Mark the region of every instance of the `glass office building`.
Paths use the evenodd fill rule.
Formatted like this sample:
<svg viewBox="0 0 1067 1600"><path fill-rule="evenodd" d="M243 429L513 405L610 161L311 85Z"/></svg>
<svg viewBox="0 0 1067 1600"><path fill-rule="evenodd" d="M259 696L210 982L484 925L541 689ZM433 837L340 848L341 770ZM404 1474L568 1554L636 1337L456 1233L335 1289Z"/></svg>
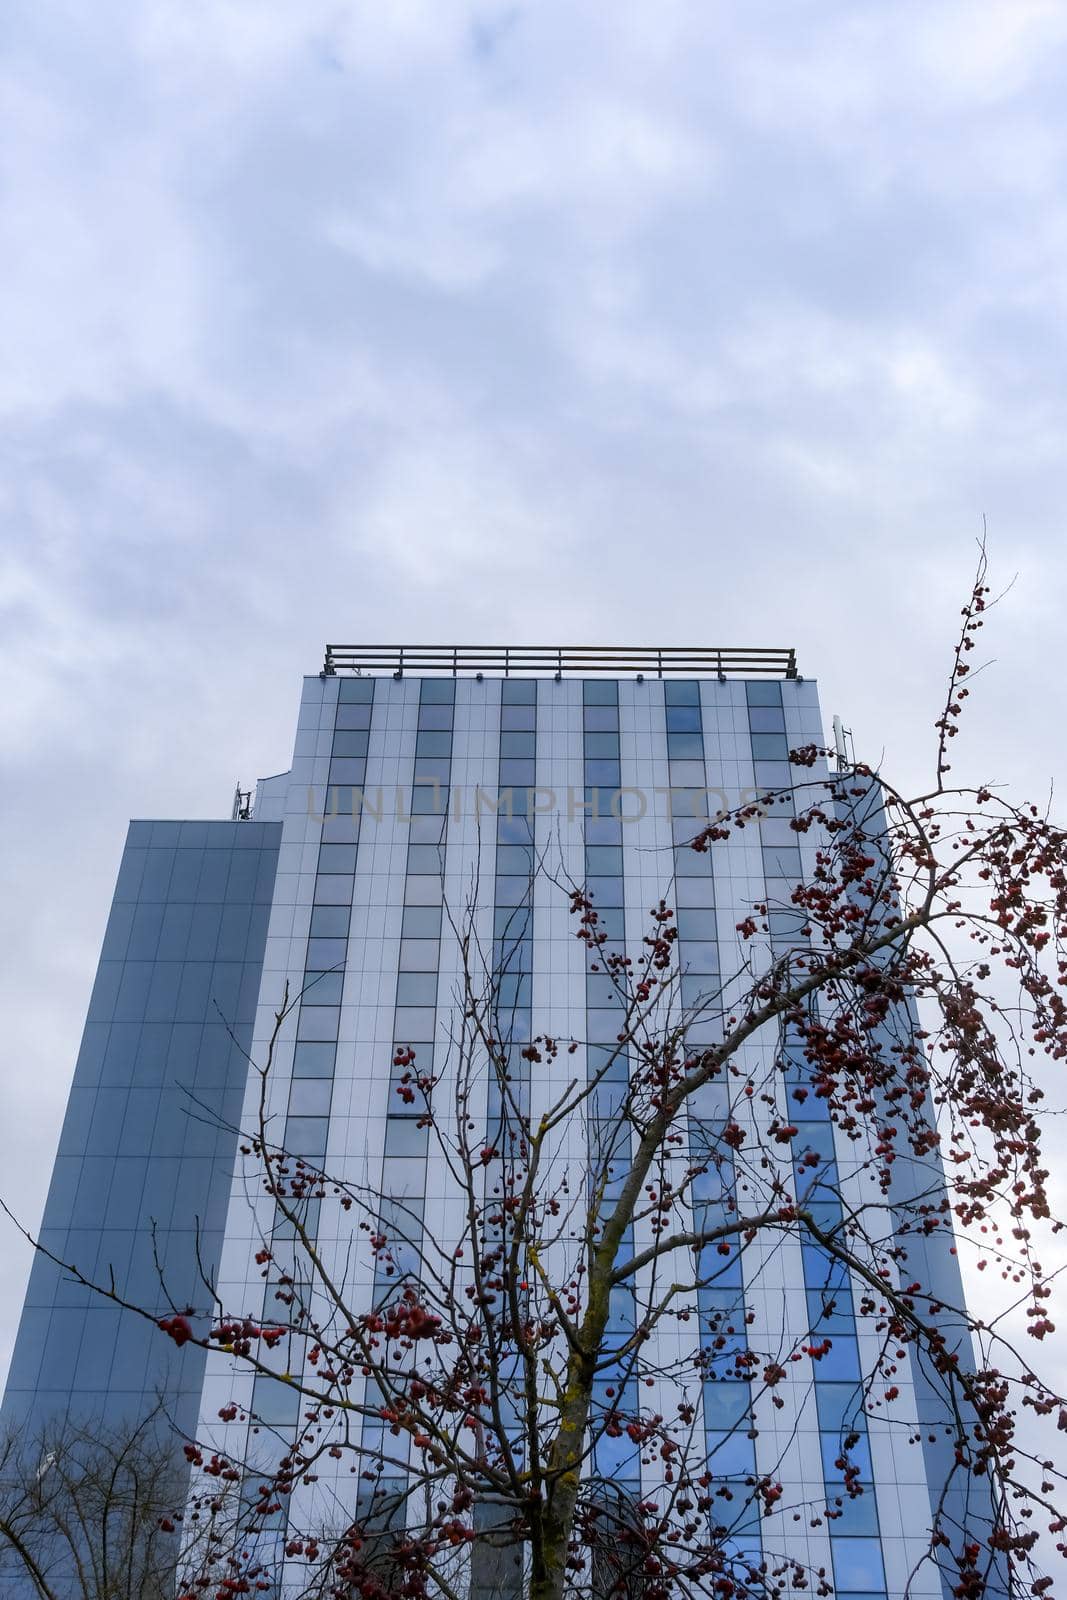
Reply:
<svg viewBox="0 0 1067 1600"><path fill-rule="evenodd" d="M816 685L799 677L791 652L329 650L324 671L305 680L290 769L259 783L249 818L228 823L132 823L45 1215L44 1241L97 1277L113 1267L132 1298L157 1303L148 1219L156 1220L173 1303L199 1303L189 1229L199 1214L225 1302L252 1306L265 1292L235 1124L252 1120L259 1089L245 1058L263 1059L285 991L304 994L278 1039L269 1094L281 1143L341 1178L403 1202L432 1229L454 1200L443 1160L395 1090L394 1052L412 1046L423 1064L445 1053L461 968L450 908L463 907L477 884L473 914L483 947L492 949L523 907L521 949L504 982L514 1041L544 1033L583 1041L591 1062L618 1027L607 986L590 973L564 896L532 863L547 851L556 875L588 887L612 938L639 946L662 894L677 906L683 1004L739 961L737 925L758 901L787 906L791 887L812 869L814 845L792 831L785 811L699 855L686 847L693 817L675 815L677 793L706 795L711 813L790 783L789 748L824 741ZM235 1375L226 1356L180 1351L36 1263L5 1399L5 1415L24 1418L67 1407L120 1419L161 1391L185 1428L213 1430L236 1455L242 1446L217 1420L233 1400L282 1427L289 1420L281 1387ZM850 1600L942 1595L939 1573L922 1559L944 1465L936 1442L917 1449L903 1442L935 1401L920 1372L902 1372L893 1419L849 1414L867 1492L834 1518L748 1520L736 1534L753 1549L825 1570ZM879 1345L844 1280L833 1285L832 1346L803 1401L762 1419L756 1439L736 1427L744 1386L724 1384L705 1392L702 1425L714 1474L738 1482L767 1470L784 1484L784 1505L839 1495L841 1422ZM719 1274L708 1309L740 1296L753 1314L746 1336L754 1348L783 1348L806 1333L826 1294L826 1261L792 1241L778 1246L749 1294L740 1262ZM795 1147L848 1160L813 1100ZM960 1293L954 1262L931 1246L926 1271L950 1304ZM641 1486L638 1452L621 1447L597 1464L616 1481ZM374 1293L375 1261L356 1257L353 1293ZM771 914L770 941L794 937L795 924L786 912ZM534 1113L547 1088L532 1076L521 1088Z"/></svg>

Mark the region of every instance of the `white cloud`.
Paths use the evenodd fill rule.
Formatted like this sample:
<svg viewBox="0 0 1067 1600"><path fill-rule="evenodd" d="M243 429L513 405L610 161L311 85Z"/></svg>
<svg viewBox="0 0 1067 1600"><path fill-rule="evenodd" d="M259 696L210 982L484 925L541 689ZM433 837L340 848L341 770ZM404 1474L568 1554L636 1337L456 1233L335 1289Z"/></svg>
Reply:
<svg viewBox="0 0 1067 1600"><path fill-rule="evenodd" d="M0 56L2 317L0 496L7 540L0 579L6 795L19 848L5 863L5 1010L20 1071L3 1083L5 1124L28 1130L9 1157L9 1177L31 1224L39 1213L125 822L130 814L220 814L236 780L285 765L300 673L317 668L325 638L495 638L794 643L864 751L925 773L950 639L984 511L996 567L1023 577L985 636L999 664L982 683L969 750L1036 791L1061 763L1057 661L1065 590L1064 184L1066 15L1060 3L779 4L414 0L374 7L365 0L104 0L92 6L15 6ZM14 1247L0 1341L11 1339L26 1256Z"/></svg>

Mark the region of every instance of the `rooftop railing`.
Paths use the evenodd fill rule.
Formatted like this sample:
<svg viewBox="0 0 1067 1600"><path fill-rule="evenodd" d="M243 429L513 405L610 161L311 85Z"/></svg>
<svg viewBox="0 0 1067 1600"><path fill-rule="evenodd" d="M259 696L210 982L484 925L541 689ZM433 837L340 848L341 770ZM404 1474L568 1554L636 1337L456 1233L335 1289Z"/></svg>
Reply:
<svg viewBox="0 0 1067 1600"><path fill-rule="evenodd" d="M327 645L323 670L328 676L339 673L435 676L565 676L665 676L769 677L793 679L798 676L795 649L681 647L527 646L441 646Z"/></svg>

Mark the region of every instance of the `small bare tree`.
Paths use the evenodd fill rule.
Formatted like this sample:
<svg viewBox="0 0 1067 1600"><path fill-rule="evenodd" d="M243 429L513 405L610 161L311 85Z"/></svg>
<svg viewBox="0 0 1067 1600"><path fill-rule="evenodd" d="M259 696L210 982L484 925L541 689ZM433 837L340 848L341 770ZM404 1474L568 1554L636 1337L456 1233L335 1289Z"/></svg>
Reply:
<svg viewBox="0 0 1067 1600"><path fill-rule="evenodd" d="M176 1462L175 1439L161 1412L157 1411L124 1429L77 1425L67 1419L28 1434L13 1429L0 1443L0 1570L4 1595L36 1596L43 1600L123 1600L170 1600L174 1593L178 1521L183 1513L188 1474Z"/></svg>
<svg viewBox="0 0 1067 1600"><path fill-rule="evenodd" d="M694 824L691 849L716 854L772 816L809 846L808 871L781 903L753 903L715 972L692 984L669 881L636 952L615 944L585 886L565 881L543 853L537 871L555 876L614 1021L605 1038L513 1037L508 944L483 950L473 903L451 920L463 968L448 1056L424 1065L411 1047L396 1052L393 1089L448 1171L448 1194L431 1218L412 1195L387 1195L282 1148L271 1112L276 1052L296 1002L282 1002L243 1151L262 1191L254 1209L265 1295L235 1306L207 1279L201 1306L131 1307L176 1341L218 1352L249 1381L187 1453L199 1477L190 1515L217 1516L226 1484L240 1487L240 1539L205 1545L188 1596L260 1591L367 1597L489 1594L774 1597L795 1589L829 1595L831 1576L789 1552L790 1523L832 1529L872 1492L864 1442L872 1419L893 1419L926 1457L941 1492L921 1554L959 1598L1049 1593L1035 1550L1042 1525L1060 1535L1063 1474L1041 1430L1067 1427L1067 1398L1035 1358L1051 1328L1048 1243L1063 1225L1051 1212L1040 1062L1057 1072L1067 1052L1067 835L1037 807L1017 804L981 783L949 786L949 753L968 695L970 656L989 598L983 555L954 656L929 785L912 796L862 766L832 773L816 748L793 751L794 786ZM847 1327L860 1330L865 1355L831 1424L837 1443L831 1467L788 1495L779 1464ZM961 1246L1004 1279L1004 1298L981 1318L965 1305L955 1263ZM756 1293L783 1294L782 1281L800 1286L807 1316L776 1333L750 1309ZM1020 1309L1035 1356L1012 1341Z"/></svg>

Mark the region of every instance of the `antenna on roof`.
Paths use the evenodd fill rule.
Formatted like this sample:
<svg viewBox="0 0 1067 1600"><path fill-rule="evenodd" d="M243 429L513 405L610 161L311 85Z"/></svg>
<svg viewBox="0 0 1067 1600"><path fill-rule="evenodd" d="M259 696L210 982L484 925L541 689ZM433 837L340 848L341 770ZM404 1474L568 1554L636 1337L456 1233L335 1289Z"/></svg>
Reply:
<svg viewBox="0 0 1067 1600"><path fill-rule="evenodd" d="M855 752L852 734L852 730L844 727L841 717L835 714L832 720L834 743L836 753L838 769L842 771L855 765Z"/></svg>

